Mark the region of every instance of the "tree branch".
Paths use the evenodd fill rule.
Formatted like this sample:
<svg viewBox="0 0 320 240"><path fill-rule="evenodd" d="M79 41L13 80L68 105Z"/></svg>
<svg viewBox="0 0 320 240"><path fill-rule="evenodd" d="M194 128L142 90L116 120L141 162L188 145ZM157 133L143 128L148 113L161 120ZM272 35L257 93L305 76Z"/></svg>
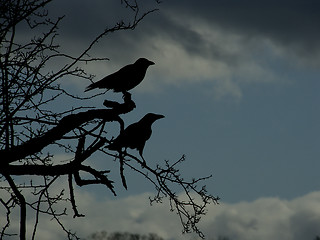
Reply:
<svg viewBox="0 0 320 240"><path fill-rule="evenodd" d="M109 180L105 175L105 173L107 173L110 171L98 171L88 166L81 165L81 170L89 173L95 177L95 179L88 179L90 180L85 179L81 179L79 172L80 171L78 171L74 173L75 181L79 187L80 186L81 186L93 184L102 184L106 186L111 190L114 195L115 196L116 196L116 192L114 190L113 181Z"/></svg>
<svg viewBox="0 0 320 240"><path fill-rule="evenodd" d="M72 174L70 174L72 173L68 174L68 180L70 195L70 200L72 207L72 208L74 212L74 217L73 215L74 219L76 217L83 217L86 215L80 214L79 215L75 201L74 191L72 181Z"/></svg>
<svg viewBox="0 0 320 240"><path fill-rule="evenodd" d="M14 181L9 174L4 174L5 177L11 188L13 192L17 198L19 202L20 208L20 240L25 240L26 238L26 202L24 197L18 189L14 182Z"/></svg>
<svg viewBox="0 0 320 240"><path fill-rule="evenodd" d="M79 127L83 124L95 119L102 119L105 121L117 121L122 122L119 117L120 114L123 114L131 111L134 107L132 104L131 98L129 102L125 102L119 105L119 107L111 109L105 109L89 110L85 112L81 112L76 114L71 114L61 119L59 123L54 127L42 135L29 140L20 145L15 146L8 150L0 150L0 158L2 162L0 164L4 166L8 164L24 158L30 155L35 154L41 151L42 149L51 144L55 141L59 140L67 133L74 129Z"/></svg>

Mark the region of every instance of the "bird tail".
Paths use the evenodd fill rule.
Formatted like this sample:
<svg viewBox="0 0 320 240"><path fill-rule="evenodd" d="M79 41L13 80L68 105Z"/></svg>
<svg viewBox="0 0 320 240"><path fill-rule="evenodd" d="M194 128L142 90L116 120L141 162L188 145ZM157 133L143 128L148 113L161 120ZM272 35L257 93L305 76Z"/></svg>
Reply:
<svg viewBox="0 0 320 240"><path fill-rule="evenodd" d="M114 142L111 143L107 146L106 147L107 149L116 151L119 150L119 146Z"/></svg>

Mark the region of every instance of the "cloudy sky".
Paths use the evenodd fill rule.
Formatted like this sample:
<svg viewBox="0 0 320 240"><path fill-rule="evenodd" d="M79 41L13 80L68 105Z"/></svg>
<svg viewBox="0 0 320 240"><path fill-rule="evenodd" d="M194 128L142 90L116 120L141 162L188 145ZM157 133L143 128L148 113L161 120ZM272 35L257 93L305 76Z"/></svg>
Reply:
<svg viewBox="0 0 320 240"><path fill-rule="evenodd" d="M319 178L320 160L320 82L320 2L315 0L270 1L238 0L185 1L165 0L159 5L150 0L141 5L141 11L156 8L161 9L146 17L135 30L114 33L99 41L90 54L95 57L108 57L111 61L86 64L86 70L96 75L95 81L142 56L156 62L149 69L145 80L131 92L138 107L126 117L127 124L139 120L147 111L163 114L167 117L155 122L153 136L147 143L144 156L153 167L166 159L177 160L184 153L188 159L183 166L183 174L188 178L214 175L207 183L208 192L221 197L221 205L211 206L202 226L208 237L226 236L236 240L265 239L311 239L320 234L320 183ZM153 188L136 175L128 173L128 192L118 187L119 197L113 198L110 193L99 188L78 190L80 205L84 207L88 222L77 221L70 225L80 233L99 230L125 230L144 233L146 229L167 238L191 238L181 234L178 218L168 212L168 206L149 208L146 191L152 193ZM72 53L79 51L107 26L111 26L120 19L129 19L133 14L118 3L121 1L66 1L58 0L49 5L52 15L67 15L61 24L59 40L63 48ZM70 89L85 97L83 90L89 83L85 81L68 79L65 84ZM120 209L113 220L102 216L111 216L115 209ZM97 158L97 164L104 165L103 159ZM108 97L113 98L115 94L108 92ZM102 99L96 103L100 107ZM84 224L88 227L83 231Z"/></svg>

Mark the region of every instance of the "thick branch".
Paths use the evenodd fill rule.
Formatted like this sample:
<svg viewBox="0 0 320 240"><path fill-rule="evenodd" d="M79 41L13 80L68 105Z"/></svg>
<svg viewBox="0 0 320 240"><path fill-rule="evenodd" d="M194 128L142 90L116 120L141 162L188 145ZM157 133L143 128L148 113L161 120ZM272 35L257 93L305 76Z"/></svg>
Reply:
<svg viewBox="0 0 320 240"><path fill-rule="evenodd" d="M106 173L110 171L98 171L88 166L81 165L81 170L82 170L89 173L95 177L95 179L81 179L79 172L80 171L75 172L74 175L75 181L79 187L80 186L95 184L102 184L106 186L111 190L115 197L116 195L116 194L114 190L113 181L109 180L105 174Z"/></svg>
<svg viewBox="0 0 320 240"><path fill-rule="evenodd" d="M79 165L72 162L71 163L55 165L54 166L46 165L8 165L2 168L1 169L1 174L20 175L28 175L49 176L57 176L64 175L75 172L74 166Z"/></svg>
<svg viewBox="0 0 320 240"><path fill-rule="evenodd" d="M102 119L106 121L117 121L122 122L119 117L119 115L130 111L135 107L131 104L131 98L129 104L126 102L121 104L121 108L107 109L87 110L89 111L69 115L61 119L57 126L54 127L41 136L32 139L12 148L8 150L0 150L1 165L6 165L12 162L19 160L36 153L40 152L42 149L56 141L61 139L67 133L83 124L95 119Z"/></svg>

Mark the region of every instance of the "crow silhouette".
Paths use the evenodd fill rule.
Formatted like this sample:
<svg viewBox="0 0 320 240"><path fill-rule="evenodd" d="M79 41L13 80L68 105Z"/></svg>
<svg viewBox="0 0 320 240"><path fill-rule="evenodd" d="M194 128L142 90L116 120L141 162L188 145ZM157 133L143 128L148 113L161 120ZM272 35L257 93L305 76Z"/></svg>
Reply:
<svg viewBox="0 0 320 240"><path fill-rule="evenodd" d="M109 145L106 147L110 150L116 150L120 152L122 148L127 148L136 149L140 152L139 153L143 160L143 164L145 165L146 163L144 158L143 157L143 150L146 142L150 137L152 133L151 125L157 120L163 118L164 118L164 116L159 114L149 113L148 113L139 121L130 125L124 130L123 130L117 138Z"/></svg>
<svg viewBox="0 0 320 240"><path fill-rule="evenodd" d="M125 66L119 70L90 85L86 88L85 92L97 88L104 88L109 90L111 89L115 92L126 92L137 86L144 78L148 67L155 64L155 63L145 58L139 58L135 63Z"/></svg>

